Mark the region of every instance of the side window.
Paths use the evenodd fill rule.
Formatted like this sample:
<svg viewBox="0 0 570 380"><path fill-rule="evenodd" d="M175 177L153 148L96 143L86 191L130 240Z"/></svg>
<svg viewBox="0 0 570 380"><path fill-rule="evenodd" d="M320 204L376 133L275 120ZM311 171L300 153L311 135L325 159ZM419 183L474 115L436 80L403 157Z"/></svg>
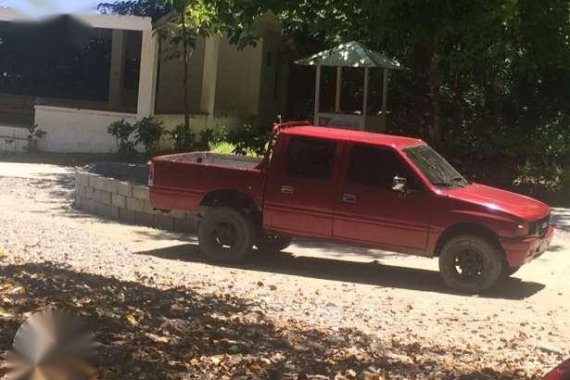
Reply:
<svg viewBox="0 0 570 380"><path fill-rule="evenodd" d="M286 172L289 176L307 178L321 180L329 180L333 172L337 142L309 138L293 137L289 143L288 157L287 158Z"/></svg>
<svg viewBox="0 0 570 380"><path fill-rule="evenodd" d="M373 186L388 189L392 187L394 177L398 176L407 178L410 186L415 187L415 182L409 170L397 153L389 149L362 145L355 145L352 149L347 181L351 183Z"/></svg>

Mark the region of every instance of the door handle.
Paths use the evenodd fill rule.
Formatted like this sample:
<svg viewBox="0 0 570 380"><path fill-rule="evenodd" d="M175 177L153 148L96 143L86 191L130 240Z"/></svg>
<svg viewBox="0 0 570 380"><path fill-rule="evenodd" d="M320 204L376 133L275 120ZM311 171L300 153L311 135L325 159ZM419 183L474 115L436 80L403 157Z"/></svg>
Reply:
<svg viewBox="0 0 570 380"><path fill-rule="evenodd" d="M344 194L342 198L342 200L344 203L348 203L355 204L357 200L357 199L356 195L350 194Z"/></svg>
<svg viewBox="0 0 570 380"><path fill-rule="evenodd" d="M295 190L295 188L291 186L281 186L280 192L283 194L292 195L294 194Z"/></svg>

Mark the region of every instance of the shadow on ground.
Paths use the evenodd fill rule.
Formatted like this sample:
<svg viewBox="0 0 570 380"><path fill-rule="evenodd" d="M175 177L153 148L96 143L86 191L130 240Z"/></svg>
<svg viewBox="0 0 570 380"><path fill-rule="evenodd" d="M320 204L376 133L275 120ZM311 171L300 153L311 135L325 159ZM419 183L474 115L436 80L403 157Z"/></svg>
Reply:
<svg viewBox="0 0 570 380"><path fill-rule="evenodd" d="M401 337L388 341L378 341L355 331L345 330L335 333L312 329L294 323L282 324L269 320L258 305L224 294L208 296L199 295L189 288L180 288L161 290L132 282L78 272L46 263L0 266L0 306L3 314L0 320L0 354L10 348L15 332L27 313L33 313L47 307L57 307L71 309L89 320L99 342L104 345L98 350L97 366L103 379L178 379L182 378L211 379L233 378L254 379L308 379L317 374L331 379L337 374L352 370L358 373L367 370L395 379L428 377L435 366L439 367L442 379L508 379L513 378L487 369L489 363L483 363L478 352L452 352L414 342L413 337ZM457 366L449 365L450 355L457 359ZM473 363L465 364L466 355L473 355Z"/></svg>
<svg viewBox="0 0 570 380"><path fill-rule="evenodd" d="M383 265L373 262L367 263L333 259L302 256L296 256L290 253L270 254L258 253L252 258L249 263L232 267L248 270L284 274L336 281L357 283L382 287L400 288L420 291L445 293L454 294L442 281L438 272L429 270ZM545 285L532 282L526 282L516 278L509 278L495 289L483 295L483 297L520 300L530 297L543 289ZM187 244L137 253L172 260L207 263L202 257L196 244Z"/></svg>

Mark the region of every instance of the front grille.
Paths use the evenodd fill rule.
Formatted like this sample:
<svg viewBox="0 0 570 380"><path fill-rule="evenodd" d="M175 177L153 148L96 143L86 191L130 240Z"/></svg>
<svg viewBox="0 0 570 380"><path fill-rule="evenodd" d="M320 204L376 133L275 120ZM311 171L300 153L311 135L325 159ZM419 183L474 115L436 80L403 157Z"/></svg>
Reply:
<svg viewBox="0 0 570 380"><path fill-rule="evenodd" d="M529 230L529 234L532 236L541 236L545 235L547 231L550 224L550 214L547 216L537 221L533 222L530 223Z"/></svg>

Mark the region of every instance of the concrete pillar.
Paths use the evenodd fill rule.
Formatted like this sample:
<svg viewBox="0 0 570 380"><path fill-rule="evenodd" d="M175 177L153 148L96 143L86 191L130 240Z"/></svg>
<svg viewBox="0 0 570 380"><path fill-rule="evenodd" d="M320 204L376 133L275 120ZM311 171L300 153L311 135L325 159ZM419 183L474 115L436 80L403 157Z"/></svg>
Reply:
<svg viewBox="0 0 570 380"><path fill-rule="evenodd" d="M137 114L139 118L146 117L153 115L154 111L156 96L156 90L158 62L158 55L159 51L158 46L158 38L154 35L152 30L146 30L142 32L142 44L140 70L138 104Z"/></svg>
<svg viewBox="0 0 570 380"><path fill-rule="evenodd" d="M124 82L125 60L125 42L124 31L115 29L112 33L112 41L109 89L108 99L109 105L113 108L120 108L122 104L122 93Z"/></svg>
<svg viewBox="0 0 570 380"><path fill-rule="evenodd" d="M200 108L201 112L208 114L208 127L213 127L216 98L216 94L218 71L218 67L220 44L220 40L218 36L207 37L205 41L204 59Z"/></svg>

